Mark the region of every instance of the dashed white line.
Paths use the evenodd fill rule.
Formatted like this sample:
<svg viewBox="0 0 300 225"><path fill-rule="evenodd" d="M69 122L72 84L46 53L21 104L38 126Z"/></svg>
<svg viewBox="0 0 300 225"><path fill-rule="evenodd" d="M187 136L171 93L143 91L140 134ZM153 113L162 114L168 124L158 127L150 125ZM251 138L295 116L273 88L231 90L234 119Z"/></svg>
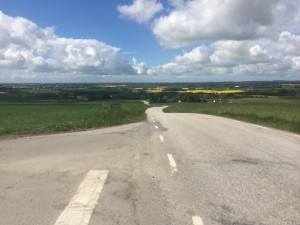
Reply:
<svg viewBox="0 0 300 225"><path fill-rule="evenodd" d="M104 171L98 170L89 171L77 190L76 194L73 197L67 206L57 220L55 225L88 225L92 214L95 207L97 205L98 199L101 193L106 179L109 171L103 170Z"/></svg>
<svg viewBox="0 0 300 225"><path fill-rule="evenodd" d="M155 123L157 121L154 120L151 122Z"/></svg>
<svg viewBox="0 0 300 225"><path fill-rule="evenodd" d="M204 224L200 216L194 216L192 217L193 223L195 225L204 225Z"/></svg>
<svg viewBox="0 0 300 225"><path fill-rule="evenodd" d="M177 169L177 165L172 155L173 154L168 154L167 156L169 160L169 163L171 167L172 171L173 174L178 171Z"/></svg>
<svg viewBox="0 0 300 225"><path fill-rule="evenodd" d="M158 129L158 126L155 126L156 129Z"/></svg>
<svg viewBox="0 0 300 225"><path fill-rule="evenodd" d="M162 143L163 141L164 143L164 138L161 134L159 137Z"/></svg>

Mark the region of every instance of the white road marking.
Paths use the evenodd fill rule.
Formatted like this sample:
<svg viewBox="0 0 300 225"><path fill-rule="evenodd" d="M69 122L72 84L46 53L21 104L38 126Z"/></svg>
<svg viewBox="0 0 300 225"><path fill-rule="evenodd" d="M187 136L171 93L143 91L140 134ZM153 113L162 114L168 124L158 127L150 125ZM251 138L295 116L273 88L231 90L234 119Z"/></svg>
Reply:
<svg viewBox="0 0 300 225"><path fill-rule="evenodd" d="M192 217L193 223L195 225L204 225L204 224L200 216L194 216Z"/></svg>
<svg viewBox="0 0 300 225"><path fill-rule="evenodd" d="M169 160L169 163L171 167L172 171L173 174L178 171L177 169L177 165L172 155L173 154L168 154L167 156Z"/></svg>
<svg viewBox="0 0 300 225"><path fill-rule="evenodd" d="M155 126L156 129L158 129L158 126Z"/></svg>
<svg viewBox="0 0 300 225"><path fill-rule="evenodd" d="M155 123L157 121L154 120L151 122Z"/></svg>
<svg viewBox="0 0 300 225"><path fill-rule="evenodd" d="M256 125L256 127L264 129L265 129L267 128L262 126Z"/></svg>
<svg viewBox="0 0 300 225"><path fill-rule="evenodd" d="M164 143L164 138L161 134L159 137L162 143L163 141Z"/></svg>
<svg viewBox="0 0 300 225"><path fill-rule="evenodd" d="M108 174L108 170L90 170L78 188L76 193L71 200L68 205L64 210L57 220L55 225L88 225L92 214L102 190L106 179Z"/></svg>

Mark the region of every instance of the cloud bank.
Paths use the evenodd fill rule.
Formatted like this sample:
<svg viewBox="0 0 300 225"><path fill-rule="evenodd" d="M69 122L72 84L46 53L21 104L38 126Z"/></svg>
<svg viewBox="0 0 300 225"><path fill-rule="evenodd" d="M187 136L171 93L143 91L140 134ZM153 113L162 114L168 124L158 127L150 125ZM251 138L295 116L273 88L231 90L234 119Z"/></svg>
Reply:
<svg viewBox="0 0 300 225"><path fill-rule="evenodd" d="M148 69L147 73L152 75L157 74L184 76L189 75L243 75L286 76L292 76L299 79L300 65L300 4L298 0L228 0L224 1L216 0L168 0L168 10L156 17L150 25L150 28L157 39L162 48L169 49L188 47L195 44L199 46L191 50L180 55L174 57L171 62L163 65L159 65Z"/></svg>
<svg viewBox="0 0 300 225"><path fill-rule="evenodd" d="M300 28L297 24L300 24L300 5L298 0L228 0L224 1L216 0L169 0L174 7L168 14L158 17L151 26L153 33L159 41L162 47L167 48L177 48L186 46L190 44L208 41L233 40L253 40L266 37L272 37L272 35L285 30L292 32L299 32Z"/></svg>
<svg viewBox="0 0 300 225"><path fill-rule="evenodd" d="M170 63L154 67L147 71L151 74L163 74L186 75L262 75L266 76L279 75L283 78L286 76L294 76L299 79L300 67L300 35L295 35L289 32L285 31L280 33L277 40L262 38L257 40L245 41L237 41L233 40L219 41L214 42L208 45L201 45L184 54L175 57Z"/></svg>
<svg viewBox="0 0 300 225"><path fill-rule="evenodd" d="M113 75L136 74L139 72L129 64L128 60L123 57L119 49L108 45L97 40L85 39L75 39L59 37L55 33L53 28L40 28L34 23L24 18L18 17L9 17L0 11L0 69L19 69L21 70L42 73L75 73L101 75Z"/></svg>
<svg viewBox="0 0 300 225"><path fill-rule="evenodd" d="M200 1L187 1L183 3L169 14L169 15L158 18L154 23L152 27L154 34L158 39L163 47L170 48L182 47L191 43L195 43L210 40L238 40L255 39L265 35L266 27L272 23L272 15L271 11L272 1L252 0L253 1L243 0L234 0L222 1L222 3L218 0L202 0Z"/></svg>

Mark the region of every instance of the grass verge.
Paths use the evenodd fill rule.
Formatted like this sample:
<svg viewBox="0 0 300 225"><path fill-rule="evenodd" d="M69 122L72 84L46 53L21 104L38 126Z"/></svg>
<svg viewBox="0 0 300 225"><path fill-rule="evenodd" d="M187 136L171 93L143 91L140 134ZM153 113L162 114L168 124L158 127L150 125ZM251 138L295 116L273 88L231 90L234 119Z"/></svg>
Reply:
<svg viewBox="0 0 300 225"><path fill-rule="evenodd" d="M0 136L11 135L23 135L32 134L53 133L69 131L75 131L84 130L92 128L99 128L136 122L142 121L146 119L145 111L147 106L138 101L126 101L122 103L122 109L111 109L109 105L113 102L107 101L105 102L66 102L62 103L58 102L34 102L10 103L8 102L0 104Z"/></svg>
<svg viewBox="0 0 300 225"><path fill-rule="evenodd" d="M256 99L241 99L233 100L231 104L227 103L221 104L197 103L176 103L166 104L170 106L163 111L167 112L188 113L198 113L207 114L231 118L239 120L253 123L275 128L289 131L293 132L300 133L300 100L280 99Z"/></svg>

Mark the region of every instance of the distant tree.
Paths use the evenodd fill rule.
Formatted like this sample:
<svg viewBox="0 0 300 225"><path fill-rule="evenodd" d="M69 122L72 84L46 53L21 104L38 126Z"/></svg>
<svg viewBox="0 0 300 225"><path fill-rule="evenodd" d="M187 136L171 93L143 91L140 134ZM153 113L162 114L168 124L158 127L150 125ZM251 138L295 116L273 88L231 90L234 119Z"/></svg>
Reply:
<svg viewBox="0 0 300 225"><path fill-rule="evenodd" d="M74 99L74 97L73 93L63 90L61 90L58 94L58 98L61 100L65 100Z"/></svg>
<svg viewBox="0 0 300 225"><path fill-rule="evenodd" d="M203 94L199 94L187 93L181 93L177 95L177 97L178 101L185 102L206 102L206 99L205 99Z"/></svg>
<svg viewBox="0 0 300 225"><path fill-rule="evenodd" d="M149 97L149 102L152 103L165 103L167 102L163 95L161 94L150 94Z"/></svg>

